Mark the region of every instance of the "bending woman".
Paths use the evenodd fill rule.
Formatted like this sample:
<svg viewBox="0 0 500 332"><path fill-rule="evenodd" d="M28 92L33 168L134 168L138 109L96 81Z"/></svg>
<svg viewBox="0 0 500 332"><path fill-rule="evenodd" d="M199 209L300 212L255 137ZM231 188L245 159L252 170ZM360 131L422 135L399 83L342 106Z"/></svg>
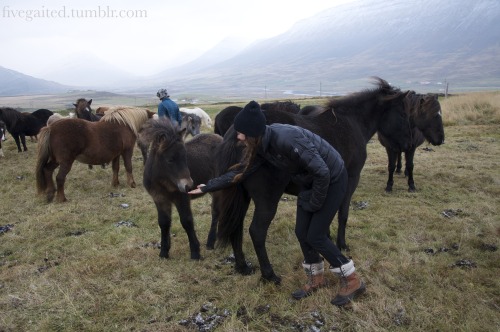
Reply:
<svg viewBox="0 0 500 332"><path fill-rule="evenodd" d="M310 131L300 127L284 124L276 124L266 125L265 116L257 102L251 101L235 116L234 125L238 140L244 142L246 146L242 161L231 168L228 172L189 192L191 194L211 192L226 188L241 181L263 164L267 162L292 175L292 181L301 187L297 202L296 223L295 232L304 257L303 266L308 279L305 285L292 293L292 297L298 300L309 296L316 290L326 285L324 274L324 258L330 265L330 270L340 278L341 286L331 303L340 306L347 304L353 299L365 292L365 285L355 270L353 261L346 258L328 236L330 226L339 208L347 189L347 174L342 157L329 143Z"/></svg>

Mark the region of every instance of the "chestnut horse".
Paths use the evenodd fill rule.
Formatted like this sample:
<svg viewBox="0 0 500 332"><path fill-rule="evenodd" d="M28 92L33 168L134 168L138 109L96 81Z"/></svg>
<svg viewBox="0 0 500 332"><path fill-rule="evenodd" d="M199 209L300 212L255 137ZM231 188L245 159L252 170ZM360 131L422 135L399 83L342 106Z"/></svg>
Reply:
<svg viewBox="0 0 500 332"><path fill-rule="evenodd" d="M132 172L132 156L138 132L142 126L153 113L144 109L130 108L117 108L108 112L99 122L91 122L80 119L67 119L63 121L58 121L44 128L40 132L36 170L36 179L38 194L45 193L49 202L53 200L56 192L56 202L63 202L67 200L64 193L65 179L75 160L86 164L97 165L112 162L113 175L112 185L116 187L119 183L118 176L120 155L123 159L127 175L127 184L134 189L136 185ZM57 167L60 167L56 177L57 185L57 191L52 176Z"/></svg>

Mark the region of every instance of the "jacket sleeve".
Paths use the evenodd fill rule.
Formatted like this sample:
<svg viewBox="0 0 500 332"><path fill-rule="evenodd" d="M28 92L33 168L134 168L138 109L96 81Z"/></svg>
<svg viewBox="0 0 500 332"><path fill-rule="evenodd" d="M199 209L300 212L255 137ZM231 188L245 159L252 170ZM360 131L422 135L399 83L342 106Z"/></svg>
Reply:
<svg viewBox="0 0 500 332"><path fill-rule="evenodd" d="M317 149L313 144L305 139L299 139L296 146L297 148L296 160L306 172L312 176L312 183L311 194L309 204L312 211L317 211L323 206L327 193L330 181L330 171Z"/></svg>
<svg viewBox="0 0 500 332"><path fill-rule="evenodd" d="M229 171L216 178L209 180L206 185L200 188L201 191L205 193L208 192L212 192L227 188L235 184L233 180L236 175L243 171L243 166L234 169ZM246 179L260 167L265 161L264 159L256 157L250 166L243 175L240 182Z"/></svg>

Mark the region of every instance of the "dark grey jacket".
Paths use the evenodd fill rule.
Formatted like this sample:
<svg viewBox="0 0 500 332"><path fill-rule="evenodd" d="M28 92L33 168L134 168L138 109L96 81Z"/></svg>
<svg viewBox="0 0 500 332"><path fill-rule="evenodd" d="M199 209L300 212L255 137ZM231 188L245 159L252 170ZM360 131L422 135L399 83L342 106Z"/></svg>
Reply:
<svg viewBox="0 0 500 332"><path fill-rule="evenodd" d="M245 174L243 178L247 177L266 161L278 168L291 174L292 180L303 188L301 195L303 199L307 199L310 210L315 211L321 208L325 199L329 185L338 178L344 168L344 163L339 153L326 141L319 136L306 129L286 124L272 124L267 126L262 139L262 144L257 152L256 158ZM232 170L208 182L206 186L200 188L204 192L210 192L222 189L232 185L232 178L242 170Z"/></svg>

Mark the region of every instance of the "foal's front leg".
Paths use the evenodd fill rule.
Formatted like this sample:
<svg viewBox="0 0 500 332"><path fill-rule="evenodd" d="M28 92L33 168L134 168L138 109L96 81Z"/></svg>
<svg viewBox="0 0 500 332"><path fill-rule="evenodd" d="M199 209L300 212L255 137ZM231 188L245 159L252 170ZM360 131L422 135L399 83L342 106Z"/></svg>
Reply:
<svg viewBox="0 0 500 332"><path fill-rule="evenodd" d="M180 193L180 200L176 204L176 208L177 208L182 226L186 232L189 242L191 257L191 259L199 260L201 258L200 251L200 244L198 239L196 233L194 226L194 222L190 205L190 199L188 194Z"/></svg>
<svg viewBox="0 0 500 332"><path fill-rule="evenodd" d="M170 237L171 221L171 203L166 203L154 201L157 209L158 219L158 224L160 228L161 234L161 238L160 243L161 247L159 256L162 258L169 258L169 252L171 245Z"/></svg>

